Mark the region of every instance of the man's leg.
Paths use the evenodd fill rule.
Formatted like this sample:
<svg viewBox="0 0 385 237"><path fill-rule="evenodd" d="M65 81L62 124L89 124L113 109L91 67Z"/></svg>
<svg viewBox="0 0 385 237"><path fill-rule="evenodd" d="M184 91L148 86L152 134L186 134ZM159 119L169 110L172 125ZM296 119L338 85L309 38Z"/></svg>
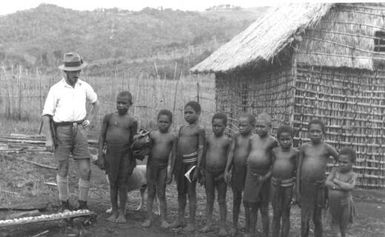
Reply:
<svg viewBox="0 0 385 237"><path fill-rule="evenodd" d="M58 162L58 170L56 178L57 182L58 189L59 195L59 199L61 202L61 204L60 211L70 210L68 199L69 201L69 189L68 178L69 160L67 159Z"/></svg>
<svg viewBox="0 0 385 237"><path fill-rule="evenodd" d="M87 204L88 194L90 186L90 179L91 175L90 164L90 159L81 159L77 161L79 169L79 177L80 175L79 182L79 209L88 209Z"/></svg>

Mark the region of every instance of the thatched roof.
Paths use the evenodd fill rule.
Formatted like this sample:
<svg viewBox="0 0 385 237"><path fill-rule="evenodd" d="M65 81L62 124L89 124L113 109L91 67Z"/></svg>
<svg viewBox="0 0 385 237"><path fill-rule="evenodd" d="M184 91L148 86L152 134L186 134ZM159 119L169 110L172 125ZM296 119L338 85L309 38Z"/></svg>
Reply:
<svg viewBox="0 0 385 237"><path fill-rule="evenodd" d="M247 65L251 63L256 64L263 62L269 61L282 50L286 46L293 41L292 36L298 31L314 25L324 16L326 15L333 4L329 3L302 3L300 4L290 4L268 10L265 15L257 20L245 30L221 47L206 59L191 69L194 72L223 72L233 70Z"/></svg>

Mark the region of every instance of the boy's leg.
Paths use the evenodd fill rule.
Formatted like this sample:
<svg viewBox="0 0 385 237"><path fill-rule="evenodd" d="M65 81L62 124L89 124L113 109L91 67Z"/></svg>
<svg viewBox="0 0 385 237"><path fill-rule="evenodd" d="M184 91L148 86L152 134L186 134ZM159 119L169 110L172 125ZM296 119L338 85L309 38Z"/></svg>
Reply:
<svg viewBox="0 0 385 237"><path fill-rule="evenodd" d="M282 213L283 215L283 209L282 211L283 206L282 199L286 199L283 195L287 194L279 191L281 188L277 185L273 185L272 188L272 202L273 212L272 231L272 237L279 237L279 235L281 227L281 215L283 220L283 218ZM284 223L282 223L283 227ZM282 228L282 232L283 234L283 230Z"/></svg>
<svg viewBox="0 0 385 237"><path fill-rule="evenodd" d="M182 180L181 177L176 177L177 188L178 194L178 216L176 220L172 223L170 227L173 228L175 228L180 227L184 225L184 221L186 202L186 190L185 185L186 187L187 183L182 183L180 182L185 182L184 177Z"/></svg>
<svg viewBox="0 0 385 237"><path fill-rule="evenodd" d="M250 207L250 219L249 223L250 227L250 234L251 236L255 236L256 230L257 217L259 206L260 208L260 204L254 203L249 203Z"/></svg>
<svg viewBox="0 0 385 237"><path fill-rule="evenodd" d="M126 212L126 208L127 196L128 188L127 183L120 183L118 186L119 202L119 206L118 217L116 220L117 223L126 223L127 221L126 217L125 216Z"/></svg>
<svg viewBox="0 0 385 237"><path fill-rule="evenodd" d="M169 223L167 221L167 207L165 191L167 191L166 190L167 168L167 167L160 170L159 175L157 180L156 193L159 201L160 209L161 227L163 228L167 228L169 227Z"/></svg>
<svg viewBox="0 0 385 237"><path fill-rule="evenodd" d="M118 191L117 186L115 181L110 179L110 197L112 210L111 215L109 218L107 218L108 221L115 222L117 217L118 217L118 208L117 201Z"/></svg>
<svg viewBox="0 0 385 237"><path fill-rule="evenodd" d="M242 198L242 191L240 191L235 188L232 189L233 193L233 227L231 231L231 235L235 235L237 233L238 227L238 221L239 217L240 209Z"/></svg>
<svg viewBox="0 0 385 237"><path fill-rule="evenodd" d="M312 210L310 209L312 208L307 205L305 207L302 203L301 210L301 237L308 237L309 235L309 224L311 216Z"/></svg>
<svg viewBox="0 0 385 237"><path fill-rule="evenodd" d="M195 225L196 207L197 203L196 194L196 181L192 181L194 182L188 182L187 186L188 190L189 206L189 220L187 225L185 229L185 231L189 231L187 232L194 231L195 229Z"/></svg>
<svg viewBox="0 0 385 237"><path fill-rule="evenodd" d="M259 195L261 200L261 201L259 205L261 215L263 231L263 235L264 237L268 237L269 235L269 224L270 224L268 208L269 204L270 194L270 179L263 182Z"/></svg>
<svg viewBox="0 0 385 237"><path fill-rule="evenodd" d="M215 187L213 174L210 174L212 173L206 171L205 183L206 199L206 222L205 226L200 230L203 232L207 232L211 230L212 226L212 216L214 204L215 194Z"/></svg>
<svg viewBox="0 0 385 237"><path fill-rule="evenodd" d="M322 219L322 207L316 206L314 212L313 216L314 228L314 236L317 237L321 237L323 236Z"/></svg>
<svg viewBox="0 0 385 237"><path fill-rule="evenodd" d="M246 234L250 234L250 221L251 205L250 206L249 202L244 201L245 215L245 230Z"/></svg>
<svg viewBox="0 0 385 237"><path fill-rule="evenodd" d="M146 203L147 218L143 224L141 225L144 227L148 227L151 225L153 218L153 213L152 211L153 207L153 203L155 196L156 192L155 185L156 176L154 167L151 167L151 165L147 164L147 169L146 173L147 179L147 205Z"/></svg>
<svg viewBox="0 0 385 237"><path fill-rule="evenodd" d="M221 226L220 224L219 236L225 236L227 235L226 226L226 220L227 212L226 199L227 185L224 180L225 179L222 179L218 181L217 182L215 186L216 186L218 194L218 199L220 216Z"/></svg>
<svg viewBox="0 0 385 237"><path fill-rule="evenodd" d="M291 204L293 193L293 187L285 187L284 189L283 196L282 216L282 222L281 237L287 237L289 236L290 226L290 214Z"/></svg>

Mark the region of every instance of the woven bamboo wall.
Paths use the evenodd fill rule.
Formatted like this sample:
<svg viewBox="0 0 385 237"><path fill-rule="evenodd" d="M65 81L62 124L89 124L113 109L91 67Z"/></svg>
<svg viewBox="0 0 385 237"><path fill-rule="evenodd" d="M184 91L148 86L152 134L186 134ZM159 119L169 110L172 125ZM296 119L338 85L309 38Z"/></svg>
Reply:
<svg viewBox="0 0 385 237"><path fill-rule="evenodd" d="M307 139L307 124L311 119L318 118L324 122L327 128L326 131L325 141L339 149L345 146L351 146L356 150L358 155L356 164L354 168L359 175L358 185L362 187L369 188L385 188L385 128L384 124L385 102L385 71L381 71L373 72L365 70L357 70L337 68L298 66L295 84L296 89L293 126L296 128L296 133L298 145L302 144Z"/></svg>
<svg viewBox="0 0 385 237"><path fill-rule="evenodd" d="M269 70L264 72L260 72L244 74L237 73L221 74L216 74L216 103L217 111L221 111L226 113L235 126L237 125L236 121L242 112L249 112L255 115L264 111L270 114L273 119L273 134L277 127L285 121L290 122L294 109L294 94L295 90L293 86L293 69L286 67L278 67L273 70Z"/></svg>

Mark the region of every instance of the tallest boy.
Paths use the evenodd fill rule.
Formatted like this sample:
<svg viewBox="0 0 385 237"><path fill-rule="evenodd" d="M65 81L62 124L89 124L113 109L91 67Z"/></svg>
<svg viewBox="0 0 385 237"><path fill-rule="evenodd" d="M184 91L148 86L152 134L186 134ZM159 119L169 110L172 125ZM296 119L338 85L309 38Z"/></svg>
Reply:
<svg viewBox="0 0 385 237"><path fill-rule="evenodd" d="M58 162L57 184L61 203L60 211L69 210L69 195L68 180L69 158L71 153L79 169L79 209L88 209L87 204L87 200L90 183L90 177L91 173L90 166L90 154L88 150L87 133L87 129L93 121L98 110L99 105L96 94L90 85L84 81L78 79L81 71L86 65L78 54L73 52L64 54L63 65L58 67L64 72L62 80L53 85L50 89L47 96L42 114L46 133L46 148L51 151L54 151L54 155ZM87 113L86 105L87 99L92 105L90 114Z"/></svg>

